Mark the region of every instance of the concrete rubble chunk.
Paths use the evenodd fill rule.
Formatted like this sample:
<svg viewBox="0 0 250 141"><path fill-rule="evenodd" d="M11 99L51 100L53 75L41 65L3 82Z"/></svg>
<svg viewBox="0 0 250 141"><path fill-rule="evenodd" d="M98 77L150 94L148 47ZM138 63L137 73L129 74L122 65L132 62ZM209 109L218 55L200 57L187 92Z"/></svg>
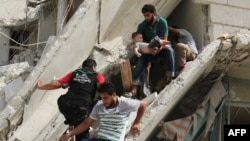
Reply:
<svg viewBox="0 0 250 141"><path fill-rule="evenodd" d="M245 52L245 53L237 55L237 56L233 58L234 61L239 62L243 60L249 56L249 53Z"/></svg>
<svg viewBox="0 0 250 141"><path fill-rule="evenodd" d="M223 46L222 46L221 50L227 50L233 46L233 45L230 39L226 39L228 40L222 41Z"/></svg>
<svg viewBox="0 0 250 141"><path fill-rule="evenodd" d="M58 78L67 71L77 66L77 62L81 61L90 55L96 37L95 22L101 19L96 18L98 6L97 0L93 1L83 1L83 3L72 17L67 21L61 34L55 37L48 46L48 50L43 53L39 52L38 56L33 56L30 51L23 52L13 57L14 66L6 66L0 67L0 141L10 140L17 141L30 141L54 140L59 137L66 127L63 123L64 118L59 112L56 104L56 100L59 94L63 94L65 90L47 91L41 91L36 89L36 83L38 78L43 76L48 83L53 77ZM245 30L230 34L226 34L221 41L216 40L209 45L194 61L190 62L190 66L163 90L157 99L153 101L153 105L148 106L146 113L141 122L142 126L142 135L134 138L145 140L145 136L148 136L155 127L158 126L155 122L162 120L169 112L181 97L187 92L190 87L202 77L203 78L213 71L227 70L231 63L241 62L249 56L249 53L243 51L249 48L250 32ZM101 63L97 66L103 65L102 69L106 69L110 63L114 68L128 53L126 49L128 42L126 42L128 35L119 33L123 33L130 34L136 22L140 22L143 17L139 11L138 18L134 18L130 15L134 15L134 9L139 10L138 6L150 1L139 1L131 6L128 1L122 0L122 6L113 5L124 10L122 11L111 9L110 13L116 13L114 17L103 18L102 24L108 23L107 30L103 30L104 37L101 40L100 47L105 50L107 54L103 55L99 55L102 60L98 60L106 63ZM30 73L27 79L23 78L24 82L23 87L18 91L17 95L6 98L6 93L2 90L5 86L25 73ZM48 0L29 0L27 1L35 3L35 8L39 2L50 1ZM34 62L34 58L38 64L31 73L30 68ZM152 3L162 3L166 4L175 1L171 0L167 2L163 1L152 1ZM37 9L28 8L34 12L29 16L36 17ZM158 9L170 9L163 5L158 5ZM87 34L88 40L81 38L82 33ZM110 74L114 74L120 70L111 69ZM133 10L133 12L127 13L121 16L121 12ZM14 23L21 22L25 17L22 12L23 17ZM222 0L221 4L226 5L228 0ZM205 0L209 5L208 1L212 1L216 4L216 0ZM192 0L196 2L200 2L203 0ZM206 30L213 26L211 23ZM23 63L17 63L21 61L28 61ZM126 8L125 6L132 7L131 9ZM20 0L8 0L11 1L22 1ZM80 49L82 45L85 49ZM103 6L101 11L105 10ZM118 25L120 29L115 27ZM73 58L70 54L74 54ZM27 5L22 4L22 7ZM39 60L40 56L43 59ZM107 15L102 16L107 17Z"/></svg>
<svg viewBox="0 0 250 141"><path fill-rule="evenodd" d="M245 36L237 39L236 50L241 50L248 47L249 45L250 40L250 36Z"/></svg>

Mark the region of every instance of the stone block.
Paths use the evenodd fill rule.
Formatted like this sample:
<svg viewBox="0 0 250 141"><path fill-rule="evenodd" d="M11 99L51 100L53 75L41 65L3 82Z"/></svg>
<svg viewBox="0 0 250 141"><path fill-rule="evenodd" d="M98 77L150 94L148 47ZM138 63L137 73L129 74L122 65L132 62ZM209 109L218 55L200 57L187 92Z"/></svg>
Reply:
<svg viewBox="0 0 250 141"><path fill-rule="evenodd" d="M225 25L242 26L243 20L246 20L244 19L243 18L243 9L239 8L233 7L228 6L220 5L211 4L210 7L210 14L211 22L216 23L224 24Z"/></svg>
<svg viewBox="0 0 250 141"><path fill-rule="evenodd" d="M12 81L5 86L5 93L6 101L9 101L9 99L16 96L20 88L22 88L24 81L21 77L18 77L18 78Z"/></svg>
<svg viewBox="0 0 250 141"><path fill-rule="evenodd" d="M249 39L247 38L240 38L237 40L236 49L236 50L240 50L248 46L249 42Z"/></svg>
<svg viewBox="0 0 250 141"><path fill-rule="evenodd" d="M250 9L249 4L250 6L250 1L248 0L226 0L228 1L228 5L234 6L242 8Z"/></svg>
<svg viewBox="0 0 250 141"><path fill-rule="evenodd" d="M243 23L242 23L244 28L248 28L249 30L250 26L250 19L249 21L250 17L250 10L244 9L243 12ZM246 6L250 7L249 5ZM250 1L249 0L249 2L250 2Z"/></svg>
<svg viewBox="0 0 250 141"><path fill-rule="evenodd" d="M227 50L233 46L233 45L230 39L226 40L222 42L223 46L222 46L221 50Z"/></svg>

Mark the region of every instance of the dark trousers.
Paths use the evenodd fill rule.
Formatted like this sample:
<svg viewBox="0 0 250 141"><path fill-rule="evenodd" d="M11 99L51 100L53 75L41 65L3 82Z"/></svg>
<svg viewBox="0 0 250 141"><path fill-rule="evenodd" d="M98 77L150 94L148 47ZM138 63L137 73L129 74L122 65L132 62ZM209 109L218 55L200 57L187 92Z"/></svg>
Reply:
<svg viewBox="0 0 250 141"><path fill-rule="evenodd" d="M65 95L63 95L59 97L57 101L59 109L60 112L64 115L65 119L64 123L69 125L72 126L76 127L78 125L88 117L90 111L87 109L91 109L88 107L83 107L76 105L68 103L64 96ZM86 131L80 134L76 135L76 141L79 141L84 138L88 138L89 136L89 130Z"/></svg>
<svg viewBox="0 0 250 141"><path fill-rule="evenodd" d="M137 85L141 78L148 63L149 62L153 59L157 59L158 58L163 62L165 63L166 69L166 76L174 77L175 69L175 55L174 51L172 47L168 47L170 48L164 49L159 53L156 55L147 54L143 54L140 58L138 58L137 62L135 70L134 68L133 77L133 82L136 86Z"/></svg>

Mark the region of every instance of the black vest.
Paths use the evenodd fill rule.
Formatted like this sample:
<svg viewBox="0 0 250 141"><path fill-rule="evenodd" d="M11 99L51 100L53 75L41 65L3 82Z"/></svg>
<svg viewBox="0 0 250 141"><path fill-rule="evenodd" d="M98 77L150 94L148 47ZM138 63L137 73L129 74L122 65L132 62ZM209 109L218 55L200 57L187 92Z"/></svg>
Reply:
<svg viewBox="0 0 250 141"><path fill-rule="evenodd" d="M77 69L74 71L73 72L69 82L69 88L67 93L66 94L66 100L68 103L77 105L82 106L88 106L92 105L95 95L97 86L96 83L97 72L94 71L88 68L80 68L82 69Z"/></svg>

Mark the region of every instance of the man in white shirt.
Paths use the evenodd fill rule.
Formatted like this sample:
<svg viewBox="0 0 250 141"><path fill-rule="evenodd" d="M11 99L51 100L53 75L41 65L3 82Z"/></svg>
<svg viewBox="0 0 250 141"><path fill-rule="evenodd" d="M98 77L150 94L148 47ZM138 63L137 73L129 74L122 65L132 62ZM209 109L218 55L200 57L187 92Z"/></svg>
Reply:
<svg viewBox="0 0 250 141"><path fill-rule="evenodd" d="M137 111L137 115L131 127L131 133L135 135L135 134L139 134L139 123L143 115L146 108L146 103L143 101L141 101L134 99L122 97L118 97L116 94L115 89L113 84L109 82L105 82L98 88L98 92L101 98L101 99L94 107L89 117L83 122L74 129L60 138L59 141L64 141L73 136L80 133L85 131L86 130L97 120L99 120L100 126L95 139L84 139L81 141L124 141L126 129L126 126L128 122L129 114L134 111Z"/></svg>

